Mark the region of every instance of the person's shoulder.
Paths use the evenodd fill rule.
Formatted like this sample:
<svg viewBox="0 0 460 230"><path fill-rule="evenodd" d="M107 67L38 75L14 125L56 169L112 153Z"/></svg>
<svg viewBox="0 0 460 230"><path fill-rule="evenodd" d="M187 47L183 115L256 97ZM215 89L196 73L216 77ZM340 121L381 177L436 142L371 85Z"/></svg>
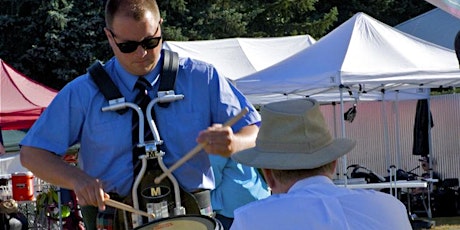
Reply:
<svg viewBox="0 0 460 230"><path fill-rule="evenodd" d="M92 90L97 90L97 86L95 81L92 78L88 71L87 72L80 75L68 83L67 84L64 88L75 89L81 90L87 88L85 89ZM103 69L108 73L112 71L115 65L116 58L112 58L107 61L107 62L103 63L101 62ZM88 68L88 69L96 63L94 61ZM111 76L110 74L107 75Z"/></svg>
<svg viewBox="0 0 460 230"><path fill-rule="evenodd" d="M95 87L96 85L94 81L92 81L88 73L85 73L81 75L72 80L65 85L65 86L60 90L65 92L66 91L77 92L81 91L85 89L89 90L93 90L97 89Z"/></svg>
<svg viewBox="0 0 460 230"><path fill-rule="evenodd" d="M99 91L97 86L95 82L93 81L88 73L83 73L85 74L80 75L69 82L61 89L59 91L56 98L60 98L65 100L69 100L86 101L91 100Z"/></svg>
<svg viewBox="0 0 460 230"><path fill-rule="evenodd" d="M194 59L189 57L180 57L179 62L179 66L183 68L184 69L198 68L199 69L203 68L206 69L213 69L215 68L213 64L198 59Z"/></svg>
<svg viewBox="0 0 460 230"><path fill-rule="evenodd" d="M281 194L273 194L266 198L254 201L251 202L245 205L240 207L235 210L235 214L238 213L250 213L256 211L262 211L271 210L272 208L276 209L282 207L288 206L292 203L292 199L288 198L291 195Z"/></svg>
<svg viewBox="0 0 460 230"><path fill-rule="evenodd" d="M191 58L187 57L181 57L179 63L179 75L186 76L188 75L187 79L193 79L188 77L192 76L194 81L198 78L200 78L205 81L208 81L212 79L225 79L223 75L222 76L214 65L204 61Z"/></svg>
<svg viewBox="0 0 460 230"><path fill-rule="evenodd" d="M399 205L400 201L397 198L392 195L391 194L379 191L366 189L359 189L355 190L352 190L357 193L357 197L358 196L363 200L369 199L369 202L373 201L375 202L379 201L383 203L390 202L398 203Z"/></svg>
<svg viewBox="0 0 460 230"><path fill-rule="evenodd" d="M368 199L366 198L372 199L376 199L380 198L385 199L396 199L395 197L387 193L371 189L357 189L341 188L342 192L343 190L342 196L352 197L356 197L359 199Z"/></svg>
<svg viewBox="0 0 460 230"><path fill-rule="evenodd" d="M242 206L234 210L235 217L237 215L245 215L245 213L251 213L259 211L264 210L266 209L267 201L272 197L270 197L260 200L253 201Z"/></svg>

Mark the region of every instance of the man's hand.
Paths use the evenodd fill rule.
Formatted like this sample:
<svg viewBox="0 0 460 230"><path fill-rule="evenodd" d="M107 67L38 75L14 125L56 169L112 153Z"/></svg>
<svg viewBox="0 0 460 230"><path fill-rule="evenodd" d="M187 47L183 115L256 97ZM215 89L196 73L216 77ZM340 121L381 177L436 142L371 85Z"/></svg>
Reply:
<svg viewBox="0 0 460 230"><path fill-rule="evenodd" d="M249 125L242 128L238 133L234 133L230 126L224 126L221 124L215 124L205 130L201 131L196 139L199 144L204 144L204 149L207 153L220 155L224 157L230 157L234 153L245 149L250 148L255 146L255 142L259 129L257 125Z"/></svg>
<svg viewBox="0 0 460 230"><path fill-rule="evenodd" d="M235 141L235 136L231 128L232 127L225 126L225 127L221 124L215 124L205 130L201 131L197 139L197 143L205 143L204 150L208 153L216 154L224 156L230 156L234 149L232 145Z"/></svg>
<svg viewBox="0 0 460 230"><path fill-rule="evenodd" d="M74 190L78 200L79 205L84 206L89 205L98 207L101 211L105 210L105 205L104 201L109 198L110 198L108 194L103 191L102 184L100 180L89 177L87 178L82 178L78 180L73 190Z"/></svg>

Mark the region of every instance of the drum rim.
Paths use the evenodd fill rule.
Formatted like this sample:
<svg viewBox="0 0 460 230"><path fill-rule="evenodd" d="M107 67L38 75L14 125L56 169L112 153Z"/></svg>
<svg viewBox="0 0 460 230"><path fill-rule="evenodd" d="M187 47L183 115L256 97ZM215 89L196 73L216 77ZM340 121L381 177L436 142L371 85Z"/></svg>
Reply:
<svg viewBox="0 0 460 230"><path fill-rule="evenodd" d="M163 221L185 218L196 218L205 219L215 224L215 227L218 227L222 224L217 219L210 216L197 214L186 214L184 215L179 215L167 217L159 219L156 219L148 223L142 224L142 225L135 228L134 230L141 229L144 227L157 223L159 223Z"/></svg>

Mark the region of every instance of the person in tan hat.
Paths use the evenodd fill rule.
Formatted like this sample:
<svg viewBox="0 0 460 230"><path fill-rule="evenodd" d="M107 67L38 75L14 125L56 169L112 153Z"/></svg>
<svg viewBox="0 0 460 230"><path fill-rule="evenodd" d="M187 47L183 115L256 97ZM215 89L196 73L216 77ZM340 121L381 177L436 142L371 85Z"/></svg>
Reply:
<svg viewBox="0 0 460 230"><path fill-rule="evenodd" d="M336 167L338 158L346 154L354 148L356 142L344 138L334 139L331 135L319 107L319 103L313 99L299 99L271 103L261 107L262 123L257 139L255 147L233 154L232 158L237 162L262 169L265 178L272 191L272 195L268 198L252 202L234 211L235 218L231 230L246 229L286 229L395 229L401 230L412 229L405 206L393 196L373 190L352 189L335 186L332 180Z"/></svg>

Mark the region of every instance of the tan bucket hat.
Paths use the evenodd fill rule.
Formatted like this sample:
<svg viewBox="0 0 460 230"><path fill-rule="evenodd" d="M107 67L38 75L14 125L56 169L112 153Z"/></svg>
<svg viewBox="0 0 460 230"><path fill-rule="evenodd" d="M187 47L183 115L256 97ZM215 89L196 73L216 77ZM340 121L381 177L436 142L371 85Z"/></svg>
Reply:
<svg viewBox="0 0 460 230"><path fill-rule="evenodd" d="M319 107L319 103L315 99L306 98L276 102L267 104L261 108L262 123L260 129L256 142L256 147L238 152L231 156L236 161L253 167L284 170L307 169L316 168L331 162L352 150L355 145L355 141L343 138L333 139Z"/></svg>

